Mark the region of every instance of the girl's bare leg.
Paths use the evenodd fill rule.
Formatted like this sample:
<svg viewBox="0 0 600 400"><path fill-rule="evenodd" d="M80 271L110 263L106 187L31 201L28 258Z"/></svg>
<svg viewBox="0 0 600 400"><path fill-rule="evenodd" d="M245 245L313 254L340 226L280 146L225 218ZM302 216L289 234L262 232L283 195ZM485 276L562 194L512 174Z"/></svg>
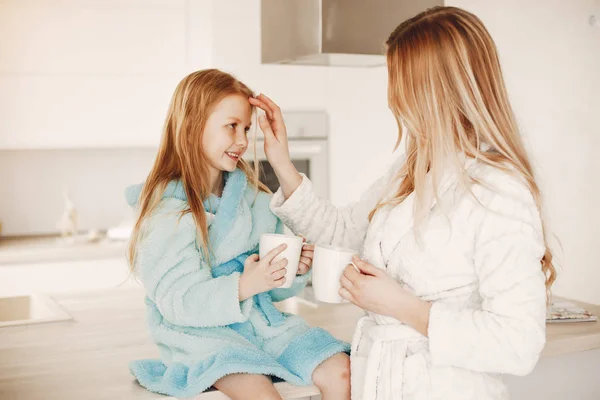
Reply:
<svg viewBox="0 0 600 400"><path fill-rule="evenodd" d="M264 400L283 400L275 388L270 378L262 375L242 374L233 374L224 377L217 381L213 386L233 400L245 400L249 399Z"/></svg>
<svg viewBox="0 0 600 400"><path fill-rule="evenodd" d="M350 400L350 359L348 355L344 353L339 353L325 361L317 367L313 373L312 378L314 383L321 391L323 400Z"/></svg>

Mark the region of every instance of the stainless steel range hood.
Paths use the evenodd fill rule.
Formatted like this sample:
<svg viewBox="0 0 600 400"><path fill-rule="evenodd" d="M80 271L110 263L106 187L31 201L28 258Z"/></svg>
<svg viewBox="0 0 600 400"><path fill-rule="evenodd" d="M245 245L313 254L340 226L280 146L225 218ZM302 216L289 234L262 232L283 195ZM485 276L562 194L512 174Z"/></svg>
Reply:
<svg viewBox="0 0 600 400"><path fill-rule="evenodd" d="M399 23L430 7L443 4L443 0L261 0L261 26L262 62L266 64L288 64L350 66L376 66L385 64L384 45L389 35Z"/></svg>

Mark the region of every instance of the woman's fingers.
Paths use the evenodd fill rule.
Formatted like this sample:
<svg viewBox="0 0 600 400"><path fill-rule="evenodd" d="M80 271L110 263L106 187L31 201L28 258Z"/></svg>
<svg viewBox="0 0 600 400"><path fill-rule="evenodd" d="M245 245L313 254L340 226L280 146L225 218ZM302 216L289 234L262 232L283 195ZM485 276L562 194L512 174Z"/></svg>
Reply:
<svg viewBox="0 0 600 400"><path fill-rule="evenodd" d="M338 293L342 298L347 300L351 302L356 305L357 304L356 301L352 295L348 290L344 288L340 288L338 292Z"/></svg>
<svg viewBox="0 0 600 400"><path fill-rule="evenodd" d="M270 124L267 120L266 117L261 115L259 118L259 124L267 141L273 140L277 140L277 138L272 129Z"/></svg>
<svg viewBox="0 0 600 400"><path fill-rule="evenodd" d="M356 270L352 264L349 264L345 269L342 276L349 280L353 285L356 285L357 281L361 278L361 274L358 272Z"/></svg>
<svg viewBox="0 0 600 400"><path fill-rule="evenodd" d="M270 118L274 125L274 130L278 132L285 128L282 115L281 110L277 104L264 94L260 94L257 99L264 103L268 107L271 112Z"/></svg>
<svg viewBox="0 0 600 400"><path fill-rule="evenodd" d="M366 262L361 259L356 255L354 255L352 259L354 266L355 266L359 269L362 274L376 276L382 271L380 269Z"/></svg>
<svg viewBox="0 0 600 400"><path fill-rule="evenodd" d="M342 287L343 288L349 291L352 290L352 289L354 285L346 276L342 275L340 279L340 283Z"/></svg>
<svg viewBox="0 0 600 400"><path fill-rule="evenodd" d="M264 111L270 121L274 120L273 119L273 112L265 103L258 99L250 97L249 101L252 105L257 107Z"/></svg>
<svg viewBox="0 0 600 400"><path fill-rule="evenodd" d="M255 98L265 104L271 111L274 117L277 112L281 113L279 106L272 100L267 96L261 93Z"/></svg>

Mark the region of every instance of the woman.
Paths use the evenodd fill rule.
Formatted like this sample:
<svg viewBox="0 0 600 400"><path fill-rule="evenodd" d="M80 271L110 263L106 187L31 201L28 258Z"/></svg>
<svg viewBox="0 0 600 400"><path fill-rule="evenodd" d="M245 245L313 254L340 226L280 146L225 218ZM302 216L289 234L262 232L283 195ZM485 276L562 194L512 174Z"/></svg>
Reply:
<svg viewBox="0 0 600 400"><path fill-rule="evenodd" d="M541 219L540 192L510 108L495 45L478 17L455 7L437 7L422 13L398 26L387 40L388 90L389 105L399 125L398 143L407 133L407 153L352 206L338 209L316 197L307 178L298 174L290 162L284 125L279 108L264 95L250 101L267 112L260 122L266 138L265 150L282 186L271 201L271 209L292 229L315 243L339 245L361 249L362 259L354 259L360 273L348 266L341 280L340 295L366 310L366 315L359 321L352 344L352 399L506 399L508 391L497 374L527 375L535 366L545 342L545 297L556 276Z"/></svg>

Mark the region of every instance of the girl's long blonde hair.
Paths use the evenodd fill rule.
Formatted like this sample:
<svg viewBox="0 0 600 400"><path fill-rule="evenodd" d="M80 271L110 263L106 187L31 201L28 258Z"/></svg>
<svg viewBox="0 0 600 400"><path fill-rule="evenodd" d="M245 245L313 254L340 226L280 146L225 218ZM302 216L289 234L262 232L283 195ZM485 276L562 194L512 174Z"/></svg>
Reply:
<svg viewBox="0 0 600 400"><path fill-rule="evenodd" d="M195 222L204 254L210 254L207 221L203 201L211 194L208 163L202 148L202 139L206 122L215 106L228 95L239 95L249 98L254 93L244 84L231 75L215 69L192 72L179 83L172 97L165 122L160 146L153 166L145 182L138 204L139 214L131 236L128 248L128 259L132 272L135 267L136 250L143 222L157 207L169 182L175 180L180 180L186 192L188 207L181 214L191 213ZM239 159L238 166L246 175L256 191L270 192L268 188L259 181L259 165L255 156L254 169L243 159ZM256 135L254 135L254 151L256 156Z"/></svg>
<svg viewBox="0 0 600 400"><path fill-rule="evenodd" d="M472 182L460 164L459 153L477 159L481 162L500 169L518 174L524 178L542 215L540 192L508 99L495 44L480 19L470 13L456 7L434 7L400 24L392 33L387 41L388 87L388 101L399 128L396 149L404 136L404 126L408 132L406 162L398 174L399 187L392 198L380 202L370 214L369 220L382 206L399 204L415 191L416 219L420 220L427 205L423 204L426 176L431 171L436 187L443 169L449 162L459 170L462 182ZM546 289L550 288L557 275L545 235L546 250L541 262L541 268L546 277Z"/></svg>

